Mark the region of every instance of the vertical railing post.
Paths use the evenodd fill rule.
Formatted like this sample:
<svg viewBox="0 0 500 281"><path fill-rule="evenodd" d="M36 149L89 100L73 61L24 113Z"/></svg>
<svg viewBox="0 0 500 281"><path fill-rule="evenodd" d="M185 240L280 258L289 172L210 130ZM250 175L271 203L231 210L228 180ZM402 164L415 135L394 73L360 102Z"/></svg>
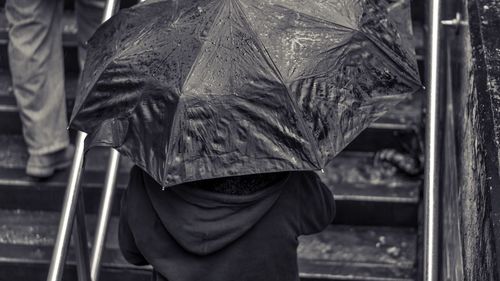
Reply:
<svg viewBox="0 0 500 281"><path fill-rule="evenodd" d="M91 257L90 266L91 281L98 281L102 254L105 243L109 220L111 214L117 175L118 172L120 155L115 149L111 149L110 156L107 168L105 183L103 193L101 196L101 200L98 215L99 213L97 224Z"/></svg>
<svg viewBox="0 0 500 281"><path fill-rule="evenodd" d="M425 220L424 227L424 281L438 281L438 263L439 255L438 234L439 186L439 157L438 153L439 111L439 99L440 43L440 34L441 0L430 0L428 8L428 29L426 67L426 78L428 94L427 97L427 109L425 139L425 164L424 187Z"/></svg>
<svg viewBox="0 0 500 281"><path fill-rule="evenodd" d="M104 10L102 19L102 23L103 23L109 19L115 14L119 7L120 0L107 0L106 3Z"/></svg>
<svg viewBox="0 0 500 281"><path fill-rule="evenodd" d="M91 280L94 281L98 280L102 253L106 238L107 228L109 221L113 199L114 191L116 183L116 175L118 171L120 155L115 149L110 149L110 156L107 168L104 188L99 208L96 230L90 261L90 270ZM119 0L107 0L102 18L102 22L105 22L115 14L119 5Z"/></svg>
<svg viewBox="0 0 500 281"><path fill-rule="evenodd" d="M119 153L114 149L110 149L110 156L107 168L106 169L106 175L105 182L98 213L97 223L92 252L90 259L90 275L92 281L97 281L99 277L100 268L102 253L104 248L108 226L112 208L114 192L116 184L116 176L118 172L120 157ZM119 0L107 0L103 15L102 22L105 22L115 14L119 6Z"/></svg>
<svg viewBox="0 0 500 281"><path fill-rule="evenodd" d="M53 252L47 280L50 281L60 281L62 277L68 247L71 235L79 193L80 193L80 183L82 171L84 163L84 142L87 134L79 131L77 135L75 153L69 177L65 195L61 217L58 229L58 233Z"/></svg>
<svg viewBox="0 0 500 281"><path fill-rule="evenodd" d="M91 281L89 258L87 225L86 223L84 197L83 190L81 190L77 200L76 219L73 230L73 237L75 250L78 280L81 281Z"/></svg>

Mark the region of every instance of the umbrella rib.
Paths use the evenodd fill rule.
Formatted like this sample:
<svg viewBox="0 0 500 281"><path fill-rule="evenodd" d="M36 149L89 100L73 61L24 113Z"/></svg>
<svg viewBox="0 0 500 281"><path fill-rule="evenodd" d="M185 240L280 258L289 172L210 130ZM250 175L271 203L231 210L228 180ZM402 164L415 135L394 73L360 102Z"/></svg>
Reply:
<svg viewBox="0 0 500 281"><path fill-rule="evenodd" d="M190 79L194 70L195 66L199 63L200 57L201 59L202 50L206 49L206 45L209 40L205 40L201 46L191 67L181 88L181 94L185 88L187 83ZM214 18L213 22L212 22L210 27L207 32L207 34L211 34L211 32L217 20L222 12L222 9L220 9L217 14Z"/></svg>
<svg viewBox="0 0 500 281"><path fill-rule="evenodd" d="M361 34L368 40L382 53L394 64L397 65L405 64L404 63L400 63L394 58L397 56L392 50L384 48L377 44L377 40L373 39L371 36L361 31L357 31ZM420 85L420 84L419 80L415 78L415 73L410 73L405 65L404 67L403 65L403 71L407 79L418 85Z"/></svg>
<svg viewBox="0 0 500 281"><path fill-rule="evenodd" d="M394 55L388 54L387 55L388 51L384 50L369 36L360 29L355 29L357 28L350 27L337 23L331 21L326 19L321 18L302 12L294 11L287 7L280 5L276 5L284 9L290 10L302 15L307 18L337 26L345 28L361 34L369 40L380 50L389 57L391 61L398 65L400 64L394 60L393 56L395 56L394 52L390 51ZM419 84L412 74L407 71L406 67L402 67L404 68L405 74L411 77L411 81L417 84Z"/></svg>
<svg viewBox="0 0 500 281"><path fill-rule="evenodd" d="M178 123L178 119L179 111L183 104L182 96L187 83L190 79L194 70L194 68L197 64L201 58L202 50L204 50L208 41L209 40L205 40L200 48L192 65L180 90L179 97L179 102L174 114L174 118L172 122L172 129ZM173 134L170 134L168 140L168 144L166 156L166 166L164 170L163 176L163 180L162 185L166 184L166 178L168 171L169 160L168 157L171 153L173 145ZM207 32L207 34L210 34L217 20L222 12L222 9L220 9L212 22L210 27Z"/></svg>
<svg viewBox="0 0 500 281"><path fill-rule="evenodd" d="M290 102L294 110L299 123L302 128L302 131L306 134L316 159L315 158L318 168L322 166L320 162L320 157L318 151L315 147L320 148L318 141L316 141L307 129L307 127L303 120L302 116L299 116L299 111L296 105L292 96L289 88L277 66L271 58L271 56L260 38L256 32L254 32L249 21L247 15L243 11L241 5L238 0L235 0L236 4L240 10L244 20L247 25L249 30L252 34L256 41L262 49L265 54L264 58L268 61L273 68L281 82L283 84ZM312 145L315 144L315 146Z"/></svg>
<svg viewBox="0 0 500 281"><path fill-rule="evenodd" d="M112 59L113 60L117 58L119 56L121 56L127 53L127 52L135 45L131 44L129 46L117 52L111 57ZM152 22L148 22L142 29L142 30L146 30L144 29L149 26L150 28L157 24L157 23L163 18L159 17L154 21ZM138 32L138 37L137 35L136 41L146 36L146 32ZM170 27L173 22L173 21L169 23L169 25Z"/></svg>
<svg viewBox="0 0 500 281"><path fill-rule="evenodd" d="M276 5L276 6L293 12L301 15L305 17L306 18L311 19L315 21L324 23L340 27L354 31L360 31L355 28L351 27L341 24L334 22L333 21L318 17L302 12L296 11L282 5Z"/></svg>
<svg viewBox="0 0 500 281"><path fill-rule="evenodd" d="M391 49L387 50L376 43L376 40L374 39L368 34L360 30L359 32L362 34L376 46L380 51L388 56L391 61L397 65L399 65L399 64L395 59L396 55L395 54ZM415 75L416 76L418 77L418 73L409 73L406 64L403 68L406 75L410 76L411 79L408 80L410 80L415 83L415 84L420 85L420 83L419 78L415 79ZM377 8L381 8L373 1L371 0L366 0L366 2L368 2L373 6ZM396 29L397 34L400 35L398 30ZM391 22L388 16L387 19Z"/></svg>
<svg viewBox="0 0 500 281"><path fill-rule="evenodd" d="M303 79L307 79L318 76L319 75L327 75L327 71L329 70L326 70L321 73L317 73L317 72L306 75L298 75L292 76L292 77L294 81ZM339 49L343 47L348 44L347 42L343 43L343 44L335 46L324 51L320 52L320 54L325 54L333 51L334 50ZM346 49L342 50L342 56L345 56L345 50ZM326 59L322 59L320 62L324 61Z"/></svg>
<svg viewBox="0 0 500 281"><path fill-rule="evenodd" d="M98 75L93 76L96 77L96 81L92 82L93 86L85 93L85 96L92 91L95 87L97 82L102 74L106 71L108 67L112 62L116 60L116 58L124 54L131 49L133 45L129 46L116 52L109 57L102 65L102 69ZM76 113L79 112L85 101L82 101L78 108L74 108L69 124L71 124L76 116ZM102 25L107 26L111 25L113 21L117 21L117 18L122 17L127 14L125 11L124 13L116 16L107 21ZM158 23L162 18L158 17L155 21L149 22L143 27L143 31L147 26L152 26ZM145 33L139 32L138 40L143 37ZM123 32L120 32L120 41L123 36ZM172 25L173 21L169 23L169 27ZM154 4L149 4L152 5Z"/></svg>

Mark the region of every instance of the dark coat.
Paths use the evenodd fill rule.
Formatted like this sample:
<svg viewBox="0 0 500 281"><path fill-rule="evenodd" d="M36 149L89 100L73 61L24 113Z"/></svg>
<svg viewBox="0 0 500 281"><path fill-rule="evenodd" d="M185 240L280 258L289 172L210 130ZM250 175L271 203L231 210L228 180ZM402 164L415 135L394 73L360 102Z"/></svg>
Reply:
<svg viewBox="0 0 500 281"><path fill-rule="evenodd" d="M151 264L158 273L170 281L298 281L297 250L299 235L316 233L324 229L333 220L335 213L335 206L332 194L314 172L289 172L268 187L249 195L232 195L213 192L194 187L188 183L162 191L160 185L139 168L133 167L127 193L122 202L122 211L119 234L120 246L126 259L133 264L140 265Z"/></svg>

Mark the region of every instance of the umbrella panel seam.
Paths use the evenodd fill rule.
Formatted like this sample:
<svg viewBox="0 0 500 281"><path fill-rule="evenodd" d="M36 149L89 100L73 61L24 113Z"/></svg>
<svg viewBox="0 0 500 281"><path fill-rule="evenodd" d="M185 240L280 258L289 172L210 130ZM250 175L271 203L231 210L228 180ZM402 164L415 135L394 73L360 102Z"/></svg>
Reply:
<svg viewBox="0 0 500 281"><path fill-rule="evenodd" d="M319 146L319 142L315 140L307 129L308 127L305 123L301 114L299 114L299 111L296 105L289 88L282 75L275 63L272 59L267 49L257 33L253 30L252 26L242 8L240 3L236 0L237 4L236 4L240 10L242 15L243 15L243 19L249 30L252 34L256 41L260 46L262 50L264 57L268 63L268 64L272 65L273 69L276 73L285 90L290 103L294 110L294 112L302 129L301 131L306 135L309 140L310 148L314 155L315 155L316 165L319 170L322 166L320 161L320 157L318 152ZM317 149L314 148L317 147Z"/></svg>
<svg viewBox="0 0 500 281"><path fill-rule="evenodd" d="M209 40L207 38L200 47L200 48L192 65L180 90L179 97L178 105L174 114L174 118L172 122L171 132L176 126L178 122L178 113L181 107L184 103L182 98L184 90L188 81L189 81L192 75L194 67L201 57L202 51ZM170 133L168 140L168 145L165 157L166 158L162 182L163 186L166 182L166 178L168 174L169 167L170 161L169 156L171 152L173 145L173 138L172 133ZM220 9L212 22L210 27L207 32L209 35L217 20L220 16L222 12L222 9Z"/></svg>

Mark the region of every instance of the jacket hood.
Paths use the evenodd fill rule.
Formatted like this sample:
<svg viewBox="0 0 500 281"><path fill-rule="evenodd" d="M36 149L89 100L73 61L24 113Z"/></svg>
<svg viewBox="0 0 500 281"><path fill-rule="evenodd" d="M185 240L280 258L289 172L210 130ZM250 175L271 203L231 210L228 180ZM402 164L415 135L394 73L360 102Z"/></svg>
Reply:
<svg viewBox="0 0 500 281"><path fill-rule="evenodd" d="M213 192L196 187L192 184L188 183L163 190L156 188L146 188L153 205L163 225L177 242L186 250L198 255L208 255L223 248L243 235L257 223L270 209L280 196L283 187L290 174L285 174L278 180L270 183L267 187L248 195L235 195Z"/></svg>

